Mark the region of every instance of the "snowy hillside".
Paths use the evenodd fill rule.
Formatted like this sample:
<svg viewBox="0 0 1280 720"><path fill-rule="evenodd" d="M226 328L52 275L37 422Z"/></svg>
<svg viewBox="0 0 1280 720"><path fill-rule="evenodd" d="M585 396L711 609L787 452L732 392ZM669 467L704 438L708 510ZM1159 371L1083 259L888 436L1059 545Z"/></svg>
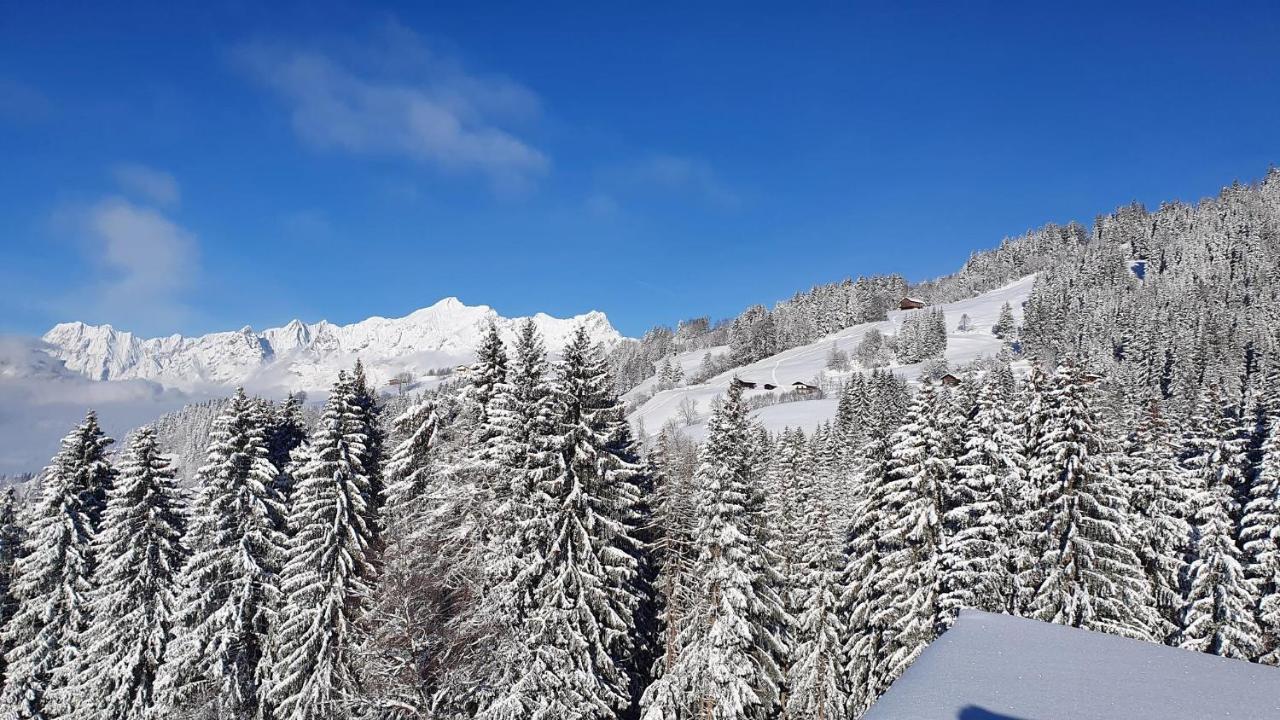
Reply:
<svg viewBox="0 0 1280 720"><path fill-rule="evenodd" d="M243 385L259 392L278 390L320 391L328 387L339 369L349 367L357 357L364 361L372 381L380 385L404 370L420 376L431 370L470 361L487 321L494 320L508 341L514 340L516 326L525 318L503 318L488 306L466 306L455 298L448 298L401 318L375 317L342 327L323 321L310 324L295 320L284 326L257 332L250 328L195 337L173 336L145 339L107 325L93 326L78 322L58 324L42 337L54 355L70 369L94 380L142 379L185 390L217 386ZM595 340L609 346L622 339L603 313L593 312L561 320L541 313L532 317L552 353L561 349L576 326L584 323Z"/></svg>
<svg viewBox="0 0 1280 720"><path fill-rule="evenodd" d="M1103 720L1117 717L1138 720L1201 720L1205 718L1267 719L1280 717L1280 669L1011 616L964 609L952 628L936 640L864 716L865 720L923 719Z"/></svg>
<svg viewBox="0 0 1280 720"><path fill-rule="evenodd" d="M873 327L886 335L896 335L905 317L914 311L890 311L885 321L855 325L810 344L790 349L759 361L719 374L703 384L680 387L657 393L629 416L633 424L639 424L651 434L672 420L680 420L691 408L703 422L709 414L712 400L726 390L734 376L759 385L745 392L747 398L786 391L796 381L822 386L826 379L838 379L842 374L826 370L827 359L833 345L850 353ZM953 368L978 358L998 353L1004 343L990 332L1005 302L1010 303L1016 319L1021 320L1023 303L1030 295L1035 276L1027 276L1008 285L969 299L938 306L944 312L947 331L946 359ZM774 431L790 426L809 430L834 416L836 404L833 398L774 405L756 410L752 415ZM920 371L920 364L894 365L890 369L910 380L916 379ZM695 368L703 350L679 356L682 366L691 362ZM701 439L705 429L700 421L687 428L688 435ZM957 329L964 315L969 319L970 328L962 332ZM765 390L763 384L775 385L775 390ZM639 396L641 387L632 392Z"/></svg>

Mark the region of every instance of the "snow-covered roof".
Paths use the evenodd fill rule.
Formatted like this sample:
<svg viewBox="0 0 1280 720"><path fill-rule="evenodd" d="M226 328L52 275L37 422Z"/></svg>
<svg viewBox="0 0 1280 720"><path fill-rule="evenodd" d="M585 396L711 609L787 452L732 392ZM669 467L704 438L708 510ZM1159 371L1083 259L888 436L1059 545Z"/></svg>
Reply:
<svg viewBox="0 0 1280 720"><path fill-rule="evenodd" d="M1280 718L1280 669L1016 617L964 610L953 627L931 645L864 716L864 720L1115 720L1204 720L1208 718L1256 720Z"/></svg>

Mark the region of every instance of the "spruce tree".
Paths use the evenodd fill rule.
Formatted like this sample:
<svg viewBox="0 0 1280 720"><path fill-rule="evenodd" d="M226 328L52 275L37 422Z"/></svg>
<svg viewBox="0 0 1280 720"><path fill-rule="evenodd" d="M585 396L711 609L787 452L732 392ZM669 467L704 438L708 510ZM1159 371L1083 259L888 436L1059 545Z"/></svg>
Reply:
<svg viewBox="0 0 1280 720"><path fill-rule="evenodd" d="M192 506L186 543L189 555L180 576L177 624L156 683L156 710L160 715L198 718L265 717L270 712L264 698L270 670L266 657L269 630L275 621L280 599L278 574L283 559L285 536L277 529L284 525L285 508L274 483L278 471L269 463L265 421L259 405L239 390L221 413L212 431L206 463L196 475L200 488Z"/></svg>
<svg viewBox="0 0 1280 720"><path fill-rule="evenodd" d="M269 425L267 433L268 459L279 473L276 482L277 490L287 503L292 491L292 479L288 471L292 461L292 453L306 440L306 424L302 415L302 397L291 392L279 406L271 408Z"/></svg>
<svg viewBox="0 0 1280 720"><path fill-rule="evenodd" d="M112 440L103 433L93 411L62 440L60 450L40 477L39 494L27 515L27 533L20 556L15 562L11 592L16 605L13 617L3 631L7 670L0 706L5 716L20 719L57 717L74 712L79 705L78 686L85 661L80 639L91 621L89 599L95 567L94 539L107 492L113 485L115 473L105 454Z"/></svg>
<svg viewBox="0 0 1280 720"><path fill-rule="evenodd" d="M711 417L697 475L699 522L694 540L699 552L692 574L699 582L697 601L682 632L680 657L645 693L643 717L647 720L667 720L695 716L710 720L759 719L771 716L779 708L781 672L774 659L782 646L776 632L786 619L769 575L760 569L759 559L767 556L754 524L760 520L751 508L760 479L753 476L750 429L740 387L732 386Z"/></svg>
<svg viewBox="0 0 1280 720"><path fill-rule="evenodd" d="M628 670L641 671L631 662L637 650L630 636L644 589L637 586L641 549L635 535L640 492L636 481L641 473L630 446L630 434L604 364L583 326L579 326L565 349L558 374L553 428L557 458L553 472L544 475L536 496L547 505L539 514L546 516L546 551L542 555L528 613L535 668L544 667L556 677L542 679L539 702L548 717L611 718L629 707L631 690Z"/></svg>
<svg viewBox="0 0 1280 720"><path fill-rule="evenodd" d="M361 700L371 714L381 720L398 720L419 717L431 711L428 684L433 663L439 660L432 655L442 615L436 574L440 567L436 541L430 535L438 494L433 492L441 423L435 400L424 397L394 420L398 441L385 470L388 496L383 511L385 549L376 591L362 624Z"/></svg>
<svg viewBox="0 0 1280 720"><path fill-rule="evenodd" d="M491 320L486 326L484 338L477 352L477 359L468 372L469 384L467 390L468 397L478 411L477 426L484 426L487 419L487 411L500 386L507 382L508 364L508 357L496 324Z"/></svg>
<svg viewBox="0 0 1280 720"><path fill-rule="evenodd" d="M1225 482L1219 481L1199 491L1197 498L1195 558L1189 571L1187 604L1184 613L1180 647L1228 657L1247 659L1255 657L1261 648L1259 642L1261 633L1253 615L1256 598L1255 589L1246 577L1235 541L1231 517L1234 512L1233 489Z"/></svg>
<svg viewBox="0 0 1280 720"><path fill-rule="evenodd" d="M787 681L786 716L792 718L815 718L823 720L845 720L848 707L848 694L844 685L845 675L842 665L842 644L845 639L845 628L840 610L841 579L844 563L838 539L832 528L828 508L830 500L822 489L810 486L802 490L798 499L805 515L801 562L794 568L792 585L798 616L794 631L794 643Z"/></svg>
<svg viewBox="0 0 1280 720"><path fill-rule="evenodd" d="M361 378L340 373L328 399L319 427L300 453L303 460L296 472L297 482L289 515L290 536L280 584L284 599L279 621L272 631L272 683L268 695L276 717L291 720L317 720L352 717L359 681L357 662L357 625L369 605L374 574L374 556L380 543L376 523L370 521L374 490L368 471L371 415L364 402Z"/></svg>
<svg viewBox="0 0 1280 720"><path fill-rule="evenodd" d="M1246 560L1246 575L1252 582L1259 599L1258 624L1262 632L1263 651L1262 662L1280 666L1280 415L1271 422L1268 435L1262 449L1262 459L1252 486L1249 503L1246 509L1241 534Z"/></svg>
<svg viewBox="0 0 1280 720"><path fill-rule="evenodd" d="M1183 585L1192 534L1188 519L1190 498L1177 467L1169 430L1157 402L1152 400L1128 441L1124 461L1131 488L1131 501L1137 524L1136 533L1140 541L1138 554L1150 583L1155 604L1157 624L1152 629L1152 637L1165 642L1172 642L1180 626L1183 601Z"/></svg>
<svg viewBox="0 0 1280 720"><path fill-rule="evenodd" d="M385 469L387 484L386 510L387 522L393 522L392 517L404 522L416 514L428 492L433 469L431 461L432 451L438 441L437 437L440 427L440 420L435 402L431 399L421 399L394 420L393 424L402 438L393 450Z"/></svg>
<svg viewBox="0 0 1280 720"><path fill-rule="evenodd" d="M374 543L373 550L376 554L381 551L379 526L381 509L386 497L385 481L383 475L386 436L381 421L382 408L373 389L368 383L362 362L357 359L350 378L350 405L353 415L349 425L365 437L357 458L361 471L369 485L368 503L363 510L363 522L371 531L370 540Z"/></svg>
<svg viewBox="0 0 1280 720"><path fill-rule="evenodd" d="M944 517L947 510L946 497L954 466L954 445L947 426L952 425L944 408L945 400L932 383L926 381L915 397L905 423L893 437L890 461L893 471L882 490L886 520L881 532L882 566L878 586L883 594L884 626L891 629L892 643L883 657L883 676L890 679L898 677L926 645L954 619L942 605L942 594L949 585L944 566Z"/></svg>
<svg viewBox="0 0 1280 720"><path fill-rule="evenodd" d="M17 602L14 594L14 566L20 554L24 533L18 517L16 492L14 487L10 486L0 493L0 631L8 625L17 610ZM11 648L0 634L0 689L2 689L6 675L6 666L4 657Z"/></svg>
<svg viewBox="0 0 1280 720"><path fill-rule="evenodd" d="M545 485L559 469L558 445L555 430L555 408L545 347L535 325L529 320L521 327L506 383L500 385L490 404L484 444L473 459L489 486L493 504L482 556L485 586L474 621L487 625L481 633L493 636L494 649L480 670L486 679L476 700L481 707L480 715L490 720L505 720L539 715L547 710L556 663L568 661L563 647L548 645L536 652L534 630L528 622L541 567L550 544L548 512L551 500L545 496ZM549 661L546 656L554 652L562 653L558 659Z"/></svg>
<svg viewBox="0 0 1280 720"><path fill-rule="evenodd" d="M939 605L952 615L960 608L969 607L995 612L1014 612L1023 593L1017 582L1020 537L1015 523L1025 510L1021 502L1025 486L1025 459L1013 409L1005 399L999 381L989 378L980 390L974 415L964 426L962 445L955 470L956 479L946 491L951 499L944 520L948 537L943 571L948 580Z"/></svg>
<svg viewBox="0 0 1280 720"><path fill-rule="evenodd" d="M882 535L892 517L887 514L886 491L893 472L890 462L891 436L874 432L863 449L865 466L856 480L849 510L850 521L845 547L844 596L840 599L848 635L840 657L844 663L845 687L849 693L849 717L860 717L891 682L884 673L883 659L890 640L890 628L886 625L881 588L884 576Z"/></svg>
<svg viewBox="0 0 1280 720"><path fill-rule="evenodd" d="M1033 467L1041 479L1040 494L1031 511L1032 527L1040 528L1036 544L1039 572L1024 572L1036 582L1028 614L1037 619L1140 639L1149 639L1154 604L1150 588L1134 550L1133 521L1124 486L1119 481L1109 443L1094 414L1089 387L1079 364L1068 361L1059 366L1046 397L1046 412Z"/></svg>
<svg viewBox="0 0 1280 720"><path fill-rule="evenodd" d="M177 578L185 556L180 540L184 528L183 503L169 459L160 451L154 431L146 426L133 434L120 464L119 473L110 492L95 548L99 564L91 600L93 620L85 639L88 666L80 688L82 712L78 717L106 720L144 719L153 706L154 685L172 631L178 592Z"/></svg>

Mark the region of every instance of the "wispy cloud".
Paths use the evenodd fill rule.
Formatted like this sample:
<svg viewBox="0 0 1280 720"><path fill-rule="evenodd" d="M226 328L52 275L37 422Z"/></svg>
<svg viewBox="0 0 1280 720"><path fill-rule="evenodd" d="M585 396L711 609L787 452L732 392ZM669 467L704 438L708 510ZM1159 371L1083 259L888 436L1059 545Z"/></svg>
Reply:
<svg viewBox="0 0 1280 720"><path fill-rule="evenodd" d="M457 61L433 51L413 31L394 23L383 28L369 46L354 52L337 53L260 43L243 45L234 52L236 61L251 77L275 94L288 108L294 130L303 141L317 148L366 155L398 155L451 173L473 173L487 177L499 190L522 190L549 169L549 157L510 130L508 123L537 115L539 103L532 92L509 79L470 73Z"/></svg>
<svg viewBox="0 0 1280 720"><path fill-rule="evenodd" d="M631 164L614 169L607 177L610 182L635 190L657 191L682 196L723 208L737 208L741 202L739 195L720 177L708 163L696 158L664 153L655 153L643 157Z"/></svg>
<svg viewBox="0 0 1280 720"><path fill-rule="evenodd" d="M108 196L89 206L59 213L54 222L65 225L71 219L89 270L88 281L71 293L53 301L52 305L61 315L91 322L109 322L119 327L144 333L167 332L190 317L186 296L200 275L198 236L157 209L117 196Z"/></svg>
<svg viewBox="0 0 1280 720"><path fill-rule="evenodd" d="M52 103L46 95L34 87L11 78L0 77L0 120L6 120L17 123L27 123L36 122L45 118L52 112Z"/></svg>
<svg viewBox="0 0 1280 720"><path fill-rule="evenodd" d="M139 164L118 164L112 170L112 175L124 191L139 195L144 199L161 206L175 206L180 202L181 196L178 183L172 174Z"/></svg>

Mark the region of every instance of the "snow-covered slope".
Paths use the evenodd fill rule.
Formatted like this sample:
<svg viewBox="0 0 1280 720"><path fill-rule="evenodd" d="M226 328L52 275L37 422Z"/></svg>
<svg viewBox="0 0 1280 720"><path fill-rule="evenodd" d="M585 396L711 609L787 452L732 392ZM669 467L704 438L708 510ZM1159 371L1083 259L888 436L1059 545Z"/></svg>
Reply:
<svg viewBox="0 0 1280 720"><path fill-rule="evenodd" d="M850 355L870 329L875 328L888 335L895 335L905 316L912 311L890 311L885 321L855 325L816 341L723 373L703 384L676 388L658 393L638 408L630 417L632 423L638 423L649 433L656 432L668 422L681 416L690 403L704 420L708 416L711 401L726 390L733 377L757 383L759 387L745 392L747 397L785 391L795 381L820 385L837 374L826 370L827 359L833 343ZM952 367L999 352L1004 343L990 333L1004 303L1010 303L1016 319L1021 320L1023 303L1030 295L1035 276L1028 276L1008 285L972 298L938 306L943 310L947 329L947 345L945 357ZM752 414L772 431L789 426L810 430L835 415L835 401L827 399L774 405L757 410ZM912 381L919 376L920 365L891 365L892 371ZM686 432L699 438L705 430L696 422ZM962 332L957 329L963 315L969 315L970 329ZM777 386L773 391L762 389L765 383Z"/></svg>
<svg viewBox="0 0 1280 720"><path fill-rule="evenodd" d="M179 336L144 339L107 325L93 326L77 322L56 325L42 339L68 368L94 380L146 379L168 387L188 389L242 384L257 390L322 390L330 385L338 369L350 366L357 357L363 360L374 382L381 384L403 370L419 375L435 368L448 367L472 359L488 321L492 319L510 342L523 318L503 318L487 306L466 306L455 298L448 298L401 318L375 317L342 327L323 321L311 324L295 320L282 327L256 332L251 328L192 337ZM563 320L543 314L532 316L552 353L562 349L575 328L584 323L594 340L611 346L622 338L603 313L593 312Z"/></svg>
<svg viewBox="0 0 1280 720"><path fill-rule="evenodd" d="M864 720L1112 720L1203 720L1209 718L1260 720L1280 718L1280 669L1037 621L964 609L953 627L933 643L864 716Z"/></svg>

